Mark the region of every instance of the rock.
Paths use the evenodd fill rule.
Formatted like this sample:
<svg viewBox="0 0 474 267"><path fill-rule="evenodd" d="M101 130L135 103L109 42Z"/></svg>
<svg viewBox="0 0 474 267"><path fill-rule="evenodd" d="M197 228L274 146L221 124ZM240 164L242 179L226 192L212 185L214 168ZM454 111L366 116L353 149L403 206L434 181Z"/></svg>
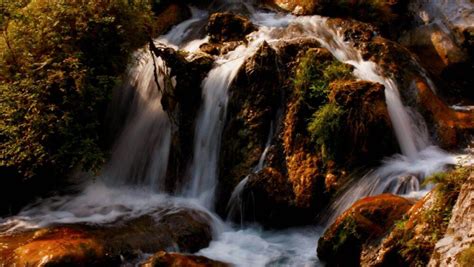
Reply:
<svg viewBox="0 0 474 267"><path fill-rule="evenodd" d="M265 227L283 227L294 226L306 222L311 216L308 211L295 205L294 200L295 198L292 186L288 179L277 170L271 167L267 167L257 173L250 175L242 194L243 206L242 210L245 212L242 217L244 222L258 222Z"/></svg>
<svg viewBox="0 0 474 267"><path fill-rule="evenodd" d="M238 41L243 40L245 36L257 29L248 19L242 16L229 13L215 13L210 16L207 27L207 31L210 37L210 41L216 43L226 42L231 41Z"/></svg>
<svg viewBox="0 0 474 267"><path fill-rule="evenodd" d="M264 42L258 49L254 55L245 61L229 89L229 97L226 122L223 132L220 161L220 184L218 190L218 200L217 209L223 214L228 199L234 187L251 172L258 163L260 156L264 150L271 128L275 126L270 123L276 119L276 114L280 104L282 92L280 85L280 63L275 50Z"/></svg>
<svg viewBox="0 0 474 267"><path fill-rule="evenodd" d="M323 236L319 239L318 244L317 252L319 259L326 262L330 265L339 266L359 266L359 261L362 249L364 245L383 236L393 225L395 221L400 219L408 210L412 206L412 202L404 198L389 194L384 194L378 196L365 198L358 201L340 216L336 220L326 231Z"/></svg>
<svg viewBox="0 0 474 267"><path fill-rule="evenodd" d="M175 77L176 84L174 88L169 88L162 94L161 101L163 108L169 115L175 126L172 132L172 140L167 171L166 188L169 193L179 188L186 171L190 160L189 155L192 155L196 114L201 104L201 82L206 77L214 62L213 58L206 54L202 53L191 54L170 48L163 45L150 43L149 45L156 56L162 58L171 70L170 77Z"/></svg>
<svg viewBox="0 0 474 267"><path fill-rule="evenodd" d="M437 242L430 260L428 266L432 267L445 266L473 266L474 253L473 249L474 245L474 236L471 234L474 233L474 204L474 172L471 173L468 179L461 189L459 196L453 208L452 215L450 220L444 237Z"/></svg>
<svg viewBox="0 0 474 267"><path fill-rule="evenodd" d="M474 87L474 78L471 74L474 69L474 33L474 15L472 11L474 8L474 2L464 0L456 1L428 1L416 0L409 3L409 11L412 22L409 29L401 36L400 40L401 44L406 46L417 55L422 65L432 74L435 81L438 86L439 93L448 98L451 103L456 104L465 101L465 97L469 99L467 102L474 100L474 91L470 89Z"/></svg>
<svg viewBox="0 0 474 267"><path fill-rule="evenodd" d="M36 230L10 236L1 235L0 240L1 248L0 255L0 259L3 264L21 266L46 266L53 265L58 266L62 265L75 266L99 266L106 264L118 263L117 259L110 257L106 254L104 244L98 240L91 234L85 231L71 227L56 227L56 228Z"/></svg>
<svg viewBox="0 0 474 267"><path fill-rule="evenodd" d="M105 225L95 225L75 224L51 226L35 230L29 230L21 232L5 233L0 236L0 262L10 265L25 266L41 266L73 264L72 266L100 266L117 264L123 259L134 259L142 253L152 253L156 251L170 249L177 249L181 251L194 252L208 245L212 237L209 216L203 212L183 209L179 210L169 210L163 209L155 213L124 221L120 221Z"/></svg>
<svg viewBox="0 0 474 267"><path fill-rule="evenodd" d="M162 3L158 6L154 6L153 10L156 15L153 19L154 25L156 25L154 36L158 36L164 33L169 30L172 26L177 24L191 17L191 13L189 9L186 5L173 3L169 3L165 4Z"/></svg>
<svg viewBox="0 0 474 267"><path fill-rule="evenodd" d="M283 10L298 15L312 15L316 14L331 17L337 17L352 18L361 21L367 22L384 28L384 32L390 35L396 33L405 20L405 13L407 1L403 0L361 0L357 1L345 0L332 1L320 0L262 0L264 5L271 8Z"/></svg>
<svg viewBox="0 0 474 267"><path fill-rule="evenodd" d="M389 233L379 240L365 247L360 258L360 264L363 266L426 266L429 261L436 244L443 236L446 231L452 212L453 207L458 197L461 186L469 175L468 170L461 168L438 176L439 184L429 193L425 197L414 204L406 214L403 219L399 220Z"/></svg>
<svg viewBox="0 0 474 267"><path fill-rule="evenodd" d="M345 121L343 132L344 137L340 140L342 149L339 154L340 161L345 164L360 165L365 165L377 162L382 158L394 154L398 149L398 145L395 138L385 99L384 86L380 84L364 81L334 81L330 85L329 101L337 104L345 110L343 117L343 121Z"/></svg>
<svg viewBox="0 0 474 267"><path fill-rule="evenodd" d="M381 37L374 33L374 28L370 25L364 23L347 20L337 19L330 19L328 23L341 31L346 40L352 43L361 53L364 59L375 62L380 68L382 74L394 80L397 84L402 99L404 103L418 110L433 127L430 128L437 130L434 132L444 149L452 149L463 145L467 141L465 137L474 130L474 125L473 121L474 111L461 112L452 110L438 95L434 93L435 89L427 78L426 72L421 68L416 59L409 50L396 43Z"/></svg>
<svg viewBox="0 0 474 267"><path fill-rule="evenodd" d="M202 256L190 255L186 254L174 253L169 253L162 251L153 255L153 256L146 260L146 262L139 266L144 267L158 267L160 266L177 267L185 266L190 267L230 267L231 265L221 262L212 260Z"/></svg>

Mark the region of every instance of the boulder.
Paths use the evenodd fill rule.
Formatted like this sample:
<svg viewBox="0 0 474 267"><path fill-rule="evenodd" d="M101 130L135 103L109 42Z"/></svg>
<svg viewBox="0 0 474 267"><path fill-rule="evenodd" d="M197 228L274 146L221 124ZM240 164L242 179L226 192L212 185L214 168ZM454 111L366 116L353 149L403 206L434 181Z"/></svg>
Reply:
<svg viewBox="0 0 474 267"><path fill-rule="evenodd" d="M330 84L330 90L329 99L330 103L335 103L343 109L345 113L342 120L345 122L343 126L343 136L340 141L338 156L341 162L351 165L365 165L377 162L383 157L391 155L397 151L398 147L392 126L385 99L384 86L380 84L366 81L335 81Z"/></svg>
<svg viewBox="0 0 474 267"><path fill-rule="evenodd" d="M271 167L267 167L257 173L250 175L241 195L244 215L242 214L241 222L258 222L265 227L287 227L302 224L311 219L311 213L306 210L295 205L295 198L292 186L288 179L277 170Z"/></svg>
<svg viewBox="0 0 474 267"><path fill-rule="evenodd" d="M376 196L364 198L356 202L346 211L340 216L336 220L325 232L318 242L317 252L319 259L333 266L359 266L359 262L362 250L365 245L381 237L393 226L394 222L400 219L409 210L413 203L411 201L401 197L390 194L385 194Z"/></svg>
<svg viewBox="0 0 474 267"><path fill-rule="evenodd" d="M214 43L219 43L231 41L237 41L244 40L245 36L249 34L257 29L248 19L242 16L224 12L225 13L215 13L210 16L207 27L207 31L210 37L210 41Z"/></svg>
<svg viewBox="0 0 474 267"><path fill-rule="evenodd" d="M51 265L86 266L100 266L118 264L122 259L131 260L136 258L142 253L151 253L161 250L171 249L189 252L194 252L207 246L212 238L210 223L210 216L200 211L184 209L162 209L154 213L136 218L103 225L77 224L55 225L34 230L27 230L19 232L5 233L0 236L0 262L10 265L25 266L47 266Z"/></svg>
<svg viewBox="0 0 474 267"><path fill-rule="evenodd" d="M158 267L162 266L173 267L179 267L183 266L192 267L230 267L231 265L221 262L209 259L203 256L199 256L186 254L176 253L169 253L162 251L160 251L149 258L139 266L144 267Z"/></svg>

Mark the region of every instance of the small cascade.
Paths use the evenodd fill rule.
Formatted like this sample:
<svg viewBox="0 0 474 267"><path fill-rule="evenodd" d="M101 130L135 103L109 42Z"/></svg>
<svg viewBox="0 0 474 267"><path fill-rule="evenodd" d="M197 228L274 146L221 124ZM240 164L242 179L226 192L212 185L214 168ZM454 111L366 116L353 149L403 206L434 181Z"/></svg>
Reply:
<svg viewBox="0 0 474 267"><path fill-rule="evenodd" d="M218 162L222 131L225 123L228 98L228 90L232 82L245 60L255 52L260 42L254 41L246 47L242 45L217 60L216 67L212 69L202 84L203 92L203 102L197 118L194 145L194 151L192 163L189 172L191 178L184 192L185 197L198 198L202 202L204 206L211 208L214 200L214 190L217 184L218 166Z"/></svg>
<svg viewBox="0 0 474 267"><path fill-rule="evenodd" d="M165 177L170 149L171 139L171 125L167 114L163 110L161 104L161 95L154 80L154 69L152 55L148 53L144 53L138 65L130 70L127 85L118 97L124 96L133 95L133 99L130 108L129 114L122 132L115 145L111 158L104 171L104 176L111 185L138 184L146 185L157 190L163 187L163 182ZM165 73L169 74L169 70L161 59L155 59L158 65ZM162 77L159 79L162 89L164 85L164 81ZM131 93L127 92L126 90L135 90Z"/></svg>
<svg viewBox="0 0 474 267"><path fill-rule="evenodd" d="M248 181L250 175L253 173L256 173L262 170L264 167L265 160L268 152L271 146L271 142L274 134L273 121L270 125L270 129L265 146L264 150L260 157L257 165L253 169L251 174L248 175L237 184L232 193L227 205L227 220L239 218L240 224L242 227L244 223L245 205L243 198L243 192Z"/></svg>

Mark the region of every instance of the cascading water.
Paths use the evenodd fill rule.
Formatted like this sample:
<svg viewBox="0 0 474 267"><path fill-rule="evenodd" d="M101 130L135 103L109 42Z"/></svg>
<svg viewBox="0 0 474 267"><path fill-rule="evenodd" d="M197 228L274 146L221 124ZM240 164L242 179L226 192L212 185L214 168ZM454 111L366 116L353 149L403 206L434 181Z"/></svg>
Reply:
<svg viewBox="0 0 474 267"><path fill-rule="evenodd" d="M27 208L17 216L3 221L1 227L10 226L11 230L21 227L38 227L54 223L92 222L97 223L111 222L125 216L135 217L153 211L157 206L190 207L197 209L211 209L218 175L218 161L222 131L226 115L227 91L239 69L246 59L252 55L264 40L271 46L279 42L299 37L316 38L340 60L355 66L355 75L361 79L378 82L384 85L387 104L402 154L385 161L381 167L370 172L350 187L332 206L333 218L359 198L388 191L403 194L418 192L421 178L441 169L447 164L455 163L455 158L430 144L425 125L416 113L403 105L395 82L379 74L374 63L362 60L358 52L350 47L337 33L326 25L326 20L318 16L302 17L261 12L248 8L252 21L260 27L258 31L251 34L247 45L241 45L234 50L216 59L216 64L202 84L203 100L196 122L193 159L188 171L189 181L182 190L182 198L159 194L165 177L171 141L171 124L160 103L161 96L153 79L155 71L151 54L145 52L140 64L130 70L128 88L119 102L130 108L124 129L117 141L110 161L97 181L86 185L81 194L51 198L39 204ZM208 247L202 250L198 254L242 266L263 266L267 265L296 266L319 265L315 252L316 241L321 230L314 227L293 229L282 231L264 231L255 226L237 231L227 226ZM156 40L171 47L192 51L196 50L207 39L194 35L193 26L206 19L206 12L193 9L193 17L175 27L167 34ZM246 182L247 177L234 190L230 206L240 205L238 197ZM254 172L263 168L267 150L266 148ZM166 63L156 59L162 70L166 70ZM267 149L273 135L270 131L267 143ZM192 204L197 197L199 204ZM233 5L243 1L232 1ZM127 101L133 95L131 104Z"/></svg>
<svg viewBox="0 0 474 267"><path fill-rule="evenodd" d="M227 91L233 80L248 54L247 48L241 46L234 51L228 54L227 58L222 59L217 62L218 66L211 70L207 77L202 84L203 90L203 102L202 107L197 119L193 160L190 170L190 174L191 178L190 183L183 194L188 197L199 198L205 206L210 208L212 206L214 191L217 181L217 167L220 147L222 130L225 122L228 97Z"/></svg>

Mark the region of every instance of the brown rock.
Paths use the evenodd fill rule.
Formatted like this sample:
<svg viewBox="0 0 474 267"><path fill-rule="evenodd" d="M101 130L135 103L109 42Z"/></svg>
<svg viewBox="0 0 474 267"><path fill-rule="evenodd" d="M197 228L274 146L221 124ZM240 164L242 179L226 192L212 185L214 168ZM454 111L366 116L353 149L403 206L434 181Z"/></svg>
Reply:
<svg viewBox="0 0 474 267"><path fill-rule="evenodd" d="M389 233L384 237L376 242L365 247L360 258L360 265L365 266L426 266L432 256L433 251L437 242L442 238L446 231L452 212L453 206L458 198L461 187L470 175L470 169L460 168L445 174L440 174L439 183L431 192L412 206L401 221L400 219Z"/></svg>
<svg viewBox="0 0 474 267"><path fill-rule="evenodd" d="M389 194L385 194L377 196L364 198L356 202L335 221L318 241L318 245L317 252L320 259L332 265L345 266L358 266L358 264L363 246L371 241L381 237L392 227L395 221L401 219L412 205L412 202L401 197Z"/></svg>
<svg viewBox="0 0 474 267"><path fill-rule="evenodd" d="M231 265L221 262L209 259L205 257L178 253L169 253L162 251L153 255L153 256L146 260L147 261L140 266L143 267L158 267L162 266L173 267L180 267L184 266L189 267L230 267Z"/></svg>
<svg viewBox="0 0 474 267"><path fill-rule="evenodd" d="M246 18L242 16L229 13L215 13L210 16L207 27L207 31L210 36L210 41L216 43L232 41L236 41L243 40L246 35L256 30L256 27Z"/></svg>
<svg viewBox="0 0 474 267"><path fill-rule="evenodd" d="M210 218L202 212L191 210L169 210L163 209L151 215L146 215L125 221L120 221L105 225L91 225L77 224L52 226L39 229L20 232L7 233L0 235L0 262L8 265L27 266L49 266L49 264L79 266L100 266L116 264L123 258L132 260L142 253L152 253L159 250L164 250L172 247L183 251L194 252L208 245L212 237L211 228L209 224Z"/></svg>

